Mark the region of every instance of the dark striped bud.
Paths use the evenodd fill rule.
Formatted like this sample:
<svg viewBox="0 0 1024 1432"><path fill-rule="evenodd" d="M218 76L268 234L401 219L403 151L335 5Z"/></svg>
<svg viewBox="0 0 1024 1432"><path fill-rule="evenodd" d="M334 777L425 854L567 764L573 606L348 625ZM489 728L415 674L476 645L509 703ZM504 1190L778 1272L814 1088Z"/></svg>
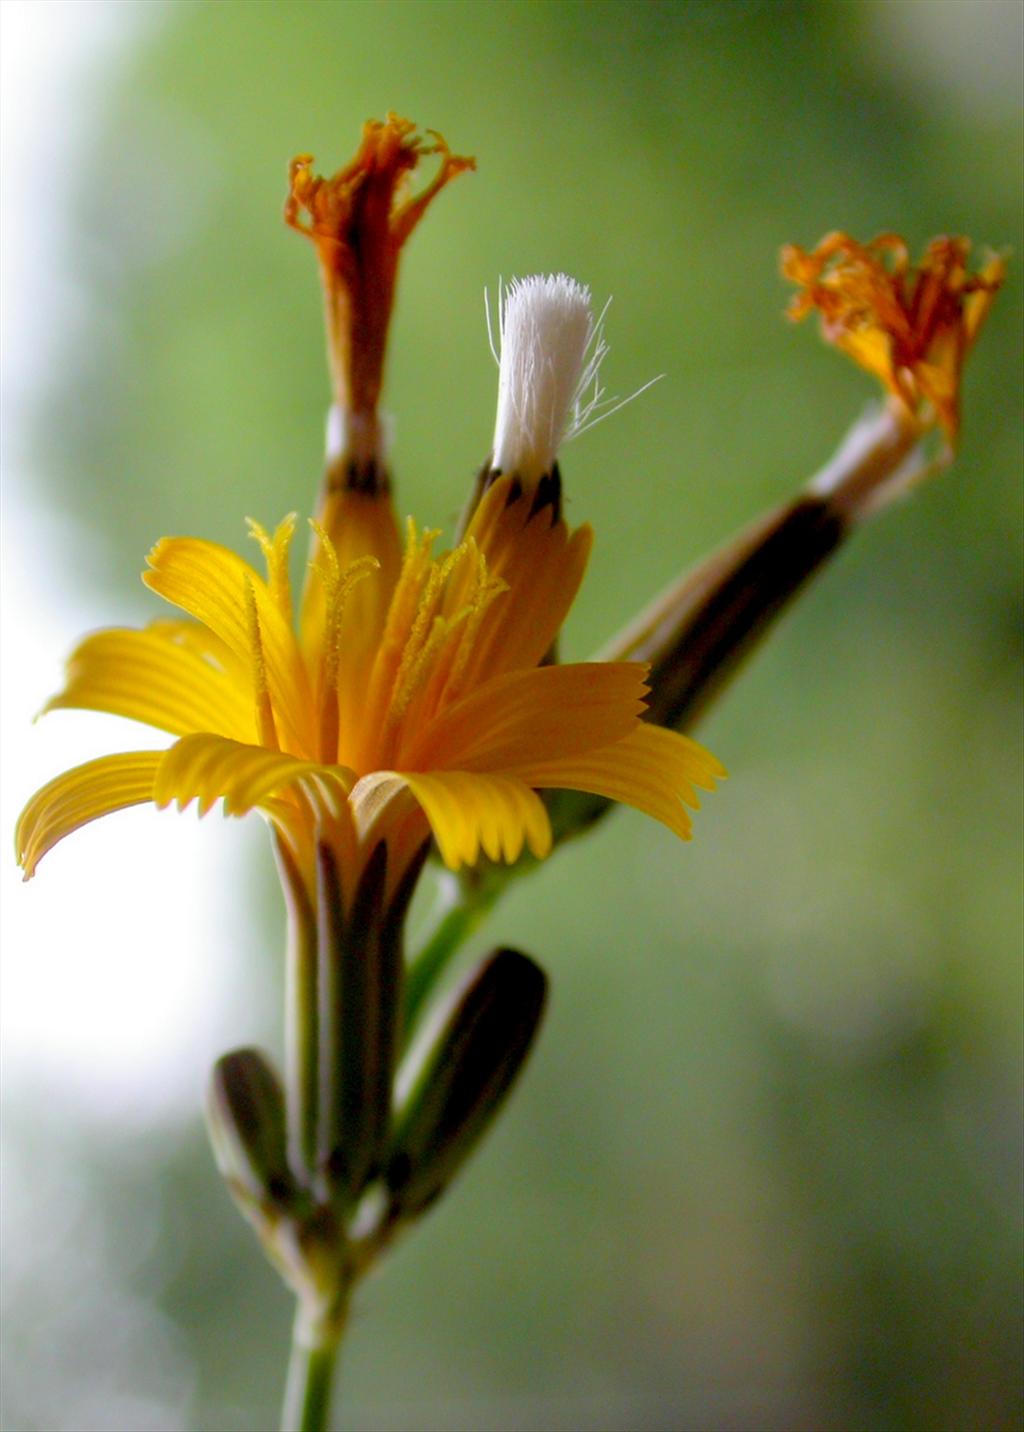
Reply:
<svg viewBox="0 0 1024 1432"><path fill-rule="evenodd" d="M319 1166L330 1187L354 1199L379 1171L387 1140L402 1007L404 921L422 864L422 852L393 891L387 890L388 847L382 842L374 849L362 873L348 909L343 908L341 880L335 853L325 843L318 846L319 1076Z"/></svg>
<svg viewBox="0 0 1024 1432"><path fill-rule="evenodd" d="M395 1218L409 1218L426 1208L452 1180L480 1137L490 1125L526 1060L543 1015L548 979L534 960L511 949L500 949L487 958L433 1020L429 1017L400 1071L394 1127L386 1173Z"/></svg>
<svg viewBox="0 0 1024 1432"><path fill-rule="evenodd" d="M221 1057L213 1067L206 1103L207 1122L217 1164L232 1192L247 1213L273 1214L287 1208L296 1190L288 1163L284 1093L278 1076L264 1053L254 1048L242 1048Z"/></svg>

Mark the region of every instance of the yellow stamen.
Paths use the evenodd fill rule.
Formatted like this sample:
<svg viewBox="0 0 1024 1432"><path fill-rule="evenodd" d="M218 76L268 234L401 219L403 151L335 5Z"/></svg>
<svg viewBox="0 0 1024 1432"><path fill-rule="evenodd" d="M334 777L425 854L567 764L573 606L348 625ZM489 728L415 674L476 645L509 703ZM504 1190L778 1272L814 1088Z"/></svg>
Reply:
<svg viewBox="0 0 1024 1432"><path fill-rule="evenodd" d="M280 523L271 537L263 526L252 518L246 519L250 535L259 544L267 565L268 583L272 598L285 619L290 624L292 620L291 588L288 564L290 547L298 516L294 512L287 515Z"/></svg>
<svg viewBox="0 0 1024 1432"><path fill-rule="evenodd" d="M438 562L430 562L421 581L421 593L391 689L387 722L390 728L408 711L414 694L419 689L427 663L435 658L442 646L451 618L446 619L436 611L444 599L446 584L468 551L464 543ZM435 534L425 534L424 556Z"/></svg>
<svg viewBox="0 0 1024 1432"><path fill-rule="evenodd" d="M433 568L429 550L439 534L437 530L427 530L419 537L410 518L408 526L407 547L398 583L389 609L381 648L376 661L371 695L384 702L389 702L395 688L401 663L421 612L424 587Z"/></svg>
<svg viewBox="0 0 1024 1432"><path fill-rule="evenodd" d="M431 681L424 693L422 717L427 720L444 704L457 698L479 628L493 600L509 588L502 579L489 576L487 560L471 537L458 549L463 555L464 578L462 582L450 580L447 594L453 604L460 599L462 603L451 620L451 632L456 638L449 643L447 652L435 664Z"/></svg>
<svg viewBox="0 0 1024 1432"><path fill-rule="evenodd" d="M408 712L414 698L420 691L445 643L468 614L468 608L464 608L453 619L435 615L428 635L420 645L418 650L410 644L406 654L412 658L400 673L388 718L389 728L397 725Z"/></svg>
<svg viewBox="0 0 1024 1432"><path fill-rule="evenodd" d="M338 680L342 642L342 620L349 595L357 584L381 566L374 556L361 557L342 569L333 543L320 523L311 518L310 524L319 539L319 554L310 567L323 586L325 615L320 658L319 703L320 710L319 729L320 760L334 763L338 756L339 721Z"/></svg>
<svg viewBox="0 0 1024 1432"><path fill-rule="evenodd" d="M509 590L508 584L499 578L487 578L486 565L481 555L484 572L480 589L468 612L449 675L439 695L437 705L457 699L462 693L462 682L479 628L490 606L495 599Z"/></svg>
<svg viewBox="0 0 1024 1432"><path fill-rule="evenodd" d="M255 592L251 579L245 578L245 603L251 655L251 671L257 726L261 745L275 751L280 749L270 692Z"/></svg>

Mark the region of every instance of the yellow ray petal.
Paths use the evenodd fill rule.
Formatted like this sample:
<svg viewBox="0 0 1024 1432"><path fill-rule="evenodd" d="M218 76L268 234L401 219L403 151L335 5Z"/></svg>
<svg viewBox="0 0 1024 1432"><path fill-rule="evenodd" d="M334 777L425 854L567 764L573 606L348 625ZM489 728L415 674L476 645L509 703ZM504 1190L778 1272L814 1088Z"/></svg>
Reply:
<svg viewBox="0 0 1024 1432"><path fill-rule="evenodd" d="M184 737L165 753L156 776L153 797L158 806L164 807L175 800L181 810L197 799L201 815L206 813L219 798L224 800L227 815L242 816L257 806L267 808L272 797L290 789L297 790L310 805L310 822L320 817L345 821L348 808L347 795L355 777L346 768L297 759L286 754L203 733Z"/></svg>
<svg viewBox="0 0 1024 1432"><path fill-rule="evenodd" d="M151 569L142 578L149 587L205 624L249 670L258 655L253 651L252 630L247 605L247 588L251 588L255 602L268 688L276 717L284 727L280 733L287 748L298 753L313 750L312 705L306 671L293 633L264 582L247 563L231 551L216 544L190 538L164 538L154 548L147 559Z"/></svg>
<svg viewBox="0 0 1024 1432"><path fill-rule="evenodd" d="M689 839L692 832L690 817L683 805L700 806L694 786L712 789L716 779L725 778L725 769L710 753L691 739L660 727L640 722L631 734L607 747L564 760L529 762L514 773L531 787L581 790L629 805L663 822L683 839Z"/></svg>
<svg viewBox="0 0 1024 1432"><path fill-rule="evenodd" d="M66 688L46 704L44 711L73 708L99 710L141 721L179 736L202 729L244 740L255 739L252 698L225 671L218 669L195 650L169 638L167 631L152 627L145 630L115 629L97 632L85 638L68 659Z"/></svg>
<svg viewBox="0 0 1024 1432"><path fill-rule="evenodd" d="M476 771L503 771L539 759L548 761L607 746L631 732L644 705L646 667L637 663L581 663L514 671L494 679L440 713L428 727L404 744L396 764L405 769L454 769Z"/></svg>
<svg viewBox="0 0 1024 1432"><path fill-rule="evenodd" d="M481 851L491 860L513 862L520 856L525 842L536 857L544 858L551 849L551 830L547 814L538 796L522 782L505 776L452 771L423 774L402 773L401 778L424 810L445 863L452 869L476 862Z"/></svg>
<svg viewBox="0 0 1024 1432"><path fill-rule="evenodd" d="M166 617L152 620L145 629L149 632L160 637L173 645L182 647L212 666L216 670L239 678L244 688L248 690L249 661L238 658L225 643L206 626L189 618Z"/></svg>
<svg viewBox="0 0 1024 1432"><path fill-rule="evenodd" d="M538 664L549 650L562 625L582 582L593 541L593 531L586 525L571 533L562 520L552 524L550 507L530 516L530 497L523 496L509 504L510 479L504 477L493 484L479 506L466 535L477 542L486 559L491 576L506 583L509 590L490 607L464 678L467 689L494 674Z"/></svg>
<svg viewBox="0 0 1024 1432"><path fill-rule="evenodd" d="M93 820L120 809L152 800L156 772L164 753L152 751L116 755L100 758L65 772L35 793L20 816L15 833L17 856L27 879L31 878L41 858L64 837Z"/></svg>

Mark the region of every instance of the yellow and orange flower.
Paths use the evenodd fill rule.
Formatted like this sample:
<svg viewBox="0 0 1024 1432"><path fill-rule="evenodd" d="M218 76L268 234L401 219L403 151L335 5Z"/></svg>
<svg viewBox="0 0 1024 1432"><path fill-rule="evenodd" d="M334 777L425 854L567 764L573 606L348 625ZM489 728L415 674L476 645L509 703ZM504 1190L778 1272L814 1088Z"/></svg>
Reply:
<svg viewBox="0 0 1024 1432"><path fill-rule="evenodd" d="M789 315L798 321L816 309L821 315L823 336L880 379L910 421L937 422L951 446L956 444L960 420L960 387L963 364L1003 280L1006 266L1001 256L989 255L979 273L968 272L969 240L961 237L939 237L930 242L920 266L911 265L906 241L896 234L883 234L864 245L842 232L833 232L809 252L790 244L781 250L782 275L801 287L790 304Z"/></svg>
<svg viewBox="0 0 1024 1432"><path fill-rule="evenodd" d="M141 802L198 804L202 814L222 799L228 815L258 809L273 824L312 883L314 841L330 839L349 888L379 839L389 842L389 880L396 881L431 832L450 868L487 858L514 862L526 846L538 858L549 853L552 832L538 789L568 788L597 793L648 812L685 838L691 833L687 806L723 772L717 761L692 740L643 722L646 667L628 662L541 665L580 586L592 540L589 527L569 528L503 476L488 489L461 544L442 557L431 554L436 534L410 527L403 562L391 579L373 550L343 567L323 529L296 635L287 566L295 518L287 518L272 536L251 524L268 564L266 580L225 547L190 538L165 538L151 551L145 583L193 620L161 620L142 630L110 629L87 637L70 659L67 686L46 708L93 708L146 722L179 738L170 748L104 757L61 775L32 798L17 825L18 854L28 878L55 843L90 820ZM383 588L374 601L359 606L349 598L369 586Z"/></svg>
<svg viewBox="0 0 1024 1432"><path fill-rule="evenodd" d="M377 411L399 251L436 193L473 161L453 156L439 135L425 143L408 120L369 122L354 161L330 180L312 177L307 155L292 163L286 219L314 239L320 260L341 443L327 472L308 576L296 622L287 568L296 518L286 518L273 535L250 523L266 561L265 579L227 548L192 538L165 538L151 551L145 583L189 618L156 622L144 630L108 629L87 637L70 659L66 688L46 708L91 708L143 721L179 738L168 748L102 758L60 776L32 797L17 826L17 849L27 877L56 842L90 820L137 803L198 805L202 815L221 799L228 815L261 810L285 847L286 880L302 879L315 903L316 843L330 843L348 897L371 851L384 839L392 889L431 833L448 866L547 855L553 835L538 789L573 788L632 804L688 837L695 787L724 774L715 759L686 737L643 723L646 667L633 662L553 665L546 661L582 579L592 539L589 527L570 532L559 515L557 477L547 473L544 499L526 470L497 475L454 551L434 557L436 534L409 526L404 554L382 460ZM545 448L550 466L582 383L595 377L603 345L586 365L585 353L594 330L587 289L559 276L522 286L515 311L531 337L503 356L499 425L511 454ZM402 189L425 153L441 156L435 179L415 197ZM526 402L526 380L539 388Z"/></svg>

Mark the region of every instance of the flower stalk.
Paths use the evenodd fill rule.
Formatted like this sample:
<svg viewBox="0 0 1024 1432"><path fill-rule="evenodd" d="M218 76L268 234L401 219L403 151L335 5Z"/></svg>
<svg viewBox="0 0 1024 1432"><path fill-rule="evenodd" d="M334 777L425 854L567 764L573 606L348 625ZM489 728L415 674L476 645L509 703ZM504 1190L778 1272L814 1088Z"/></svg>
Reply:
<svg viewBox="0 0 1024 1432"><path fill-rule="evenodd" d="M405 983L403 1028L406 1040L413 1034L432 991L439 985L457 954L486 918L498 897L501 887L495 880L459 878L445 871L441 876L437 898L428 930L406 970Z"/></svg>
<svg viewBox="0 0 1024 1432"><path fill-rule="evenodd" d="M286 1007L286 1048L291 1051L284 1089L264 1055L254 1050L238 1050L217 1062L211 1081L206 1113L218 1164L239 1207L253 1225L268 1256L296 1294L297 1307L281 1425L285 1432L322 1432L327 1426L335 1364L353 1290L397 1235L420 1217L449 1183L496 1115L525 1062L542 1017L546 979L532 960L508 950L483 959L458 992L420 1021L420 1036L398 1064L406 998L402 931L426 851L423 847L394 888L388 883L388 847L378 843L354 889L346 893L337 851L326 839L317 845L317 878L311 898L283 842L278 854L288 900L294 991ZM419 1004L429 1006L447 960L419 977ZM448 954L461 942L451 935Z"/></svg>
<svg viewBox="0 0 1024 1432"><path fill-rule="evenodd" d="M306 885L287 844L277 837L274 846L287 912L287 932L285 1010L285 1049L288 1145L291 1165L297 1178L308 1185L316 1168L319 1106L319 1011L317 955L319 945L316 916Z"/></svg>
<svg viewBox="0 0 1024 1432"><path fill-rule="evenodd" d="M325 1313L322 1309L312 1313L300 1303L296 1312L281 1421L281 1432L323 1432L329 1425L329 1414L336 1378L339 1348L346 1324L348 1309L348 1293L346 1289Z"/></svg>

